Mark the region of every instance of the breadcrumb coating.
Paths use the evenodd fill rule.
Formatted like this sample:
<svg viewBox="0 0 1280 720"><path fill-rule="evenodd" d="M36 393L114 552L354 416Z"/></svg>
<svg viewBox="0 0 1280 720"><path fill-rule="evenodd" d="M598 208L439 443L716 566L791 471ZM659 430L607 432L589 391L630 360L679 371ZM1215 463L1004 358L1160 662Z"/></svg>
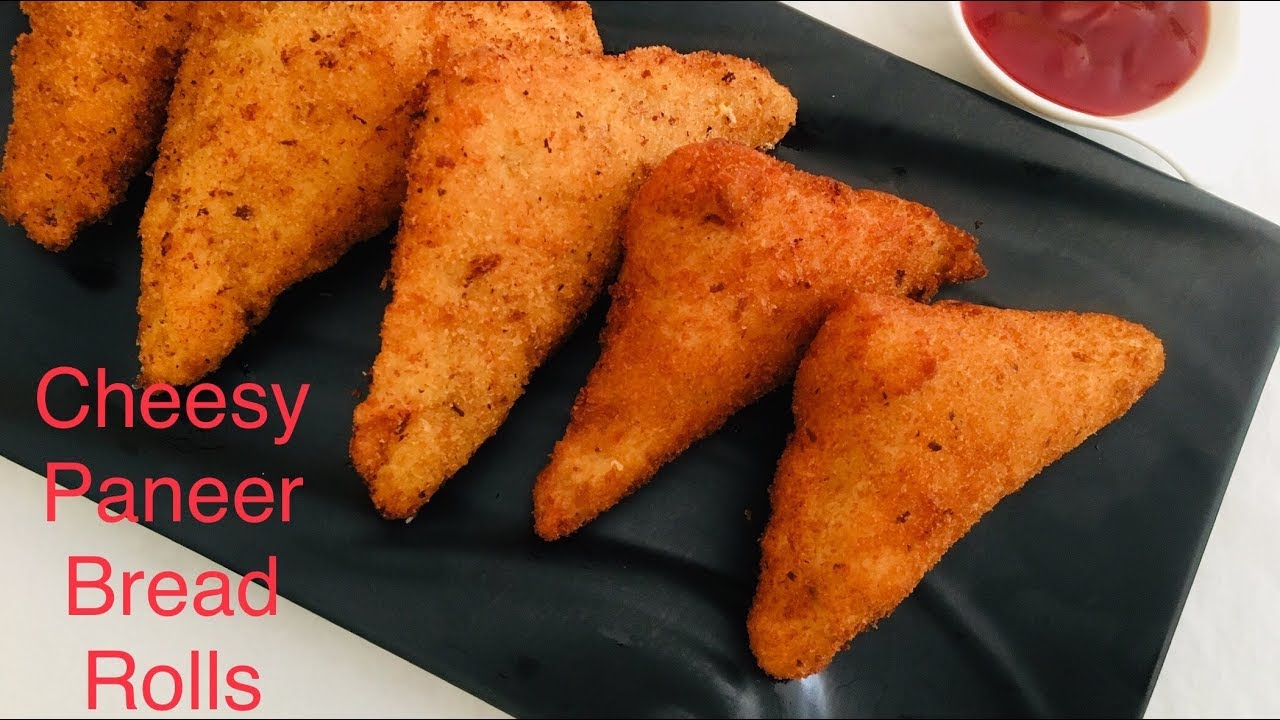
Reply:
<svg viewBox="0 0 1280 720"><path fill-rule="evenodd" d="M841 297L857 290L927 298L943 283L970 280L986 274L971 237L924 206L880 192L852 189L830 178L812 175L744 146L714 141L679 149L655 170L630 207L624 243L624 258L602 342L603 352L573 408L571 423L534 488L535 529L542 538L554 539L576 530L648 480L658 468L721 425L729 416L788 379L822 320Z"/></svg>
<svg viewBox="0 0 1280 720"><path fill-rule="evenodd" d="M22 225L32 239L51 250L66 249L80 229L103 218L122 198L130 182L150 161L163 128L165 107L191 21L193 2L22 2L21 7L30 19L31 31L19 37L13 52L13 120L9 129L0 176L0 213L9 223Z"/></svg>
<svg viewBox="0 0 1280 720"><path fill-rule="evenodd" d="M353 244L377 234L394 220L405 195L404 165L428 75L461 53L494 46L532 53L601 52L589 8L584 3L527 3L307 2L303 3L201 3L202 18L179 72L150 197L141 224L143 254L139 339L142 383L187 384L212 371L266 313L277 296L290 285L333 264Z"/></svg>
<svg viewBox="0 0 1280 720"><path fill-rule="evenodd" d="M1004 310L957 302L923 305L892 297L861 295L829 317L809 349L797 373L794 401L795 427L771 489L772 515L762 541L762 568L748 623L751 645L761 667L777 678L798 678L823 670L839 649L874 622L890 613L954 543L999 501L1104 426L1124 414L1158 378L1165 364L1161 341L1143 327L1108 315Z"/></svg>
<svg viewBox="0 0 1280 720"><path fill-rule="evenodd" d="M764 148L778 142L794 121L796 100L755 62L706 52L681 55L667 48L641 48L619 56L561 58L537 63L486 52L469 58L431 84L428 111L410 165L410 191L393 261L394 297L386 313L369 397L356 409L351 454L379 510L388 517L411 517L502 423L531 374L594 301L618 261L625 208L651 168L679 146L717 136Z"/></svg>

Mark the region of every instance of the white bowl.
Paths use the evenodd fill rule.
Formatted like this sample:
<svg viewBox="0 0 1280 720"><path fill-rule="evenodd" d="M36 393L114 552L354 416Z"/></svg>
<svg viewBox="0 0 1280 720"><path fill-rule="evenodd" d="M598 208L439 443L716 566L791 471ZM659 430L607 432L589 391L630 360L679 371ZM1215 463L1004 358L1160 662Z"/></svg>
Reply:
<svg viewBox="0 0 1280 720"><path fill-rule="evenodd" d="M1096 116L1066 107L1038 95L1011 77L992 60L975 39L963 15L962 1L952 0L949 4L953 22L964 47L985 76L1011 101L1043 116L1066 123L1096 128L1125 136L1147 147L1166 161L1187 181L1198 185L1190 170L1174 158L1173 149L1185 142L1203 141L1202 128L1185 121L1193 108L1202 108L1216 98L1234 72L1239 48L1239 27L1240 3L1235 1L1211 1L1205 54L1190 78L1168 97L1143 110L1120 116Z"/></svg>

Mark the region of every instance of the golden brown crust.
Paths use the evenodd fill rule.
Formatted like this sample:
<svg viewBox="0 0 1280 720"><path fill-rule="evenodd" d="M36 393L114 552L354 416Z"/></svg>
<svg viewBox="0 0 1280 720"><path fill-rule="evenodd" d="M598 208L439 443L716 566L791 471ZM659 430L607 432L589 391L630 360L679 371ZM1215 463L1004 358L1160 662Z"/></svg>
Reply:
<svg viewBox="0 0 1280 720"><path fill-rule="evenodd" d="M377 233L393 222L405 195L404 163L420 106L423 78L457 54L492 46L542 52L601 52L589 9L582 3L334 3L219 3L201 6L210 17L193 36L174 93L151 196L142 220L143 258L139 340L143 382L189 383L215 368L288 286L331 265L352 245Z"/></svg>
<svg viewBox="0 0 1280 720"><path fill-rule="evenodd" d="M10 223L23 225L31 238L52 251L66 249L79 229L100 219L121 199L133 177L143 169L152 156L163 126L165 107L182 48L190 28L191 2L22 2L22 9L30 18L31 32L19 37L13 52L14 106L0 177L0 214Z"/></svg>
<svg viewBox="0 0 1280 720"><path fill-rule="evenodd" d="M748 622L752 648L763 670L778 678L797 678L821 671L852 637L896 608L948 548L1001 499L1125 411L1155 382L1164 367L1161 341L1142 327L1108 315L1006 310L945 301L930 307L895 298L862 295L829 317L810 347L797 373L794 406L796 428L780 463L771 493L773 513L763 539L760 582Z"/></svg>
<svg viewBox="0 0 1280 720"><path fill-rule="evenodd" d="M603 352L573 408L572 422L537 481L534 494L535 530L548 540L574 531L649 479L661 465L721 425L729 416L784 381L793 372L802 350L837 299L853 290L930 297L942 283L964 281L986 274L970 235L940 220L931 209L884 193L852 189L832 179L812 175L742 145L716 141L680 148L658 167L629 208L623 263L603 339Z"/></svg>
<svg viewBox="0 0 1280 720"><path fill-rule="evenodd" d="M472 56L432 84L427 116L410 164L410 191L393 263L395 295L382 324L382 349L375 364L369 397L356 409L351 454L379 509L390 518L412 516L500 425L533 371L590 305L617 261L625 206L650 169L675 148L708 137L724 137L763 147L777 143L794 120L796 101L767 71L751 61L704 52L681 56L668 48L643 48L619 56L562 58L538 64L489 53Z"/></svg>

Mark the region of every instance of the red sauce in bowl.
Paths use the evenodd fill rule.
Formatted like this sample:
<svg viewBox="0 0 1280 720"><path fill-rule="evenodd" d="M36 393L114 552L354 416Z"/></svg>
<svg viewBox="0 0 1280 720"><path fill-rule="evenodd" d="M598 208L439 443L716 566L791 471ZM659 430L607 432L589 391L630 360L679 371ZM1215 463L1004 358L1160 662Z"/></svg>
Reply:
<svg viewBox="0 0 1280 720"><path fill-rule="evenodd" d="M1175 2L1001 2L965 0L961 5L966 23L981 48L1004 72L1024 87L1053 102L1098 117L1121 115L1144 109L1168 97L1191 77L1204 55L1209 25L1209 3L1201 1Z"/></svg>

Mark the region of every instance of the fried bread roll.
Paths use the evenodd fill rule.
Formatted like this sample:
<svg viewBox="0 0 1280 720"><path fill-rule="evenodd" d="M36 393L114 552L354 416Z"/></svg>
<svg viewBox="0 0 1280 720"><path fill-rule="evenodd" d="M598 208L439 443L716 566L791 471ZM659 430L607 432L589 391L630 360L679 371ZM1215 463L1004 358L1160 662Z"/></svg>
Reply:
<svg viewBox="0 0 1280 720"><path fill-rule="evenodd" d="M861 295L827 319L800 365L795 384L795 429L780 462L771 492L772 514L763 538L761 575L748 626L752 648L763 670L778 678L799 678L822 670L849 640L894 609L953 544L1002 499L1107 424L1124 414L1158 378L1165 364L1161 341L1143 327L1109 315L1005 310L951 301L928 306L892 297Z"/></svg>
<svg viewBox="0 0 1280 720"><path fill-rule="evenodd" d="M351 454L378 508L388 517L411 517L502 423L533 372L594 301L618 261L625 208L651 169L677 147L713 136L767 148L780 140L795 119L796 101L765 69L748 60L705 52L682 55L666 48L643 48L613 57L574 56L543 63L488 53L469 58L431 84L427 113L410 165L410 191L393 261L394 297L383 320L381 348L368 397L355 411Z"/></svg>

